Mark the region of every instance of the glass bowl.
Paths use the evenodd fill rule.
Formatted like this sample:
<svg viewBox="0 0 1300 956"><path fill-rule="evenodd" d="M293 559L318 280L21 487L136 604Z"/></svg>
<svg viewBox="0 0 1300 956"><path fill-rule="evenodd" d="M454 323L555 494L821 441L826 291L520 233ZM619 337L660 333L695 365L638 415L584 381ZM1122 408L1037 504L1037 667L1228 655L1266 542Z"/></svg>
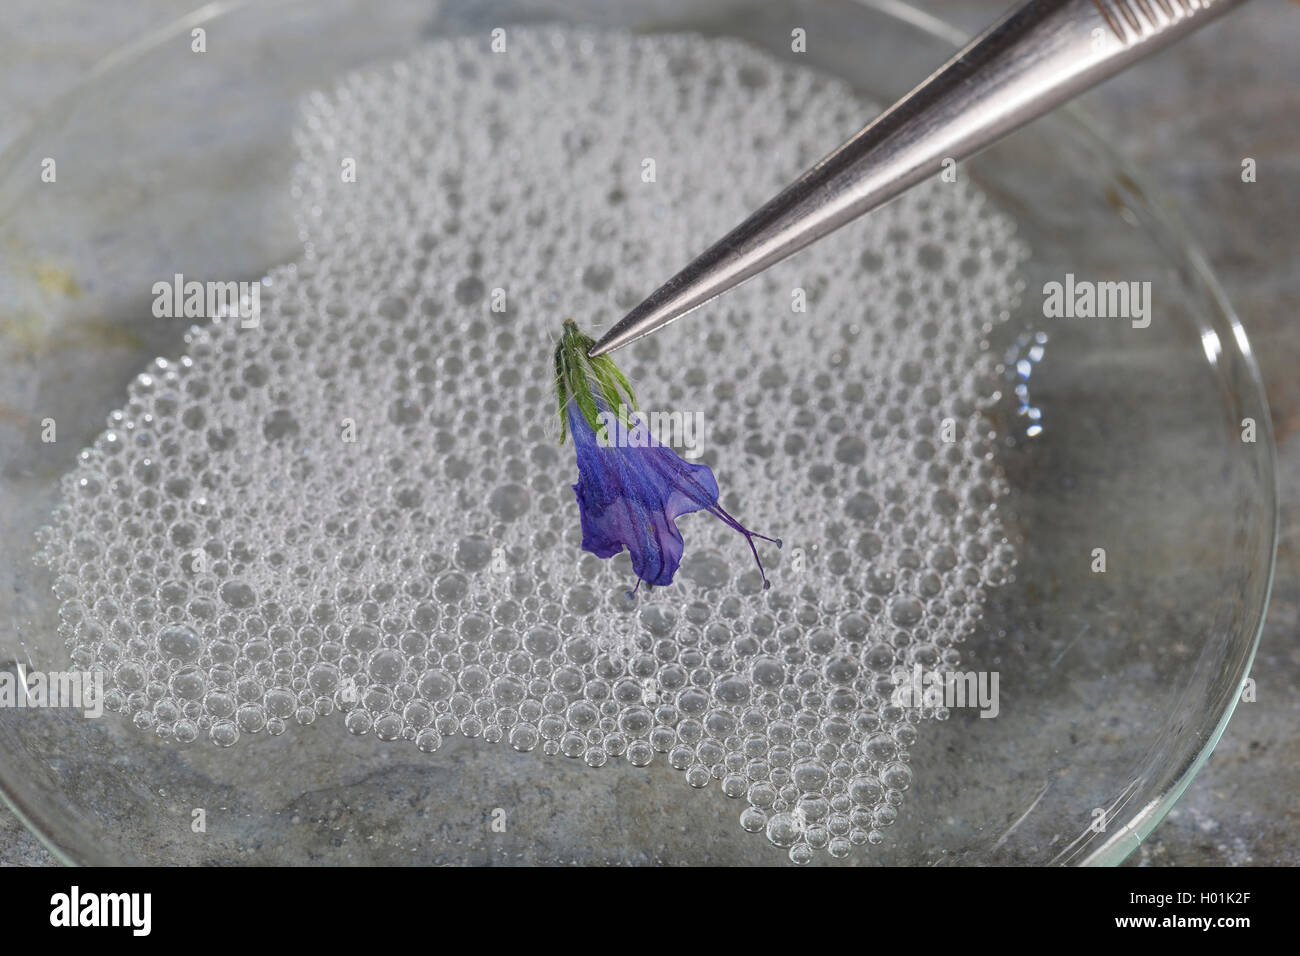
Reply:
<svg viewBox="0 0 1300 956"><path fill-rule="evenodd" d="M992 415L1010 492L1000 506L1020 557L1015 579L993 592L967 657L1000 674L1000 715L988 721L969 709L928 725L911 754L916 782L882 845L857 849L847 864L1117 864L1171 809L1219 739L1245 684L1265 612L1273 567L1277 510L1271 426L1246 332L1183 231L1088 122L1067 108L959 167L1013 220L1031 249L1023 304L993 334L1006 381ZM947 57L962 37L927 15L893 0L574 2L325 2L213 4L116 52L30 123L0 158L0 587L0 662L11 674L68 667L49 579L33 564L34 534L58 501L58 481L152 357L181 355L185 323L151 316L151 284L175 273L255 279L301 253L288 196L298 98L360 65L396 58L432 38L542 20L637 30L731 35L790 60L790 29L805 28L809 50L799 62L837 75L881 104L893 101ZM256 736L231 749L166 744L110 715L95 721L61 710L0 708L0 782L6 801L61 861L85 863L779 863L785 856L737 825L740 806L714 787L694 792L661 760L644 769L615 761L601 768L454 737L434 756L350 735L334 720L279 737ZM1150 324L1045 318L1040 288L1067 275L1150 280L1160 303ZM39 181L43 158L57 158L57 186ZM192 29L204 28L208 53L191 51ZM57 442L41 441L44 420L57 422ZM489 825L505 809L505 833Z"/></svg>

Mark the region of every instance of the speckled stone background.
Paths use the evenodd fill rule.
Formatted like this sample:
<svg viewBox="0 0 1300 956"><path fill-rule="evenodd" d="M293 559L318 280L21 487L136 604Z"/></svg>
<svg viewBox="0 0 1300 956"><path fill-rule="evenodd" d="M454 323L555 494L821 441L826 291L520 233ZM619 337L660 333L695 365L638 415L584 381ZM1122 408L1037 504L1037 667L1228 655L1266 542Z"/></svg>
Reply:
<svg viewBox="0 0 1300 956"><path fill-rule="evenodd" d="M1110 131L1113 144L1147 171L1148 178L1180 211L1246 325L1263 371L1274 418L1280 463L1281 535L1273 600L1254 671L1258 701L1241 705L1213 756L1167 820L1129 861L1129 865L1300 865L1300 737L1300 646L1300 282L1296 261L1300 245L1300 4L1292 0L1255 0L1245 8L1082 98L1082 106ZM108 51L150 27L191 10L196 0L130 0L109 4L75 0L4 0L0 21L0 148L26 117L74 81ZM0 807L0 864L52 864L50 854L5 810ZM1005 0L915 0L917 5L973 32L1008 6ZM1239 163L1248 155L1258 162L1258 182L1243 188Z"/></svg>

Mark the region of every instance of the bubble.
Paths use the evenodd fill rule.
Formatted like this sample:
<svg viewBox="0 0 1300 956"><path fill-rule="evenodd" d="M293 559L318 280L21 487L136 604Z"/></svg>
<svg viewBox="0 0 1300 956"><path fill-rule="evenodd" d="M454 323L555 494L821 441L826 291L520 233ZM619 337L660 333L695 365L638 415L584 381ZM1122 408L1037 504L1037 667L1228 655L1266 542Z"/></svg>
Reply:
<svg viewBox="0 0 1300 956"><path fill-rule="evenodd" d="M530 499L528 491L523 486L513 483L508 483L497 487L491 491L488 497L488 506L495 515L506 521L512 521L526 514L530 506Z"/></svg>
<svg viewBox="0 0 1300 956"><path fill-rule="evenodd" d="M164 628L159 632L158 639L159 650L165 658L169 658L185 662L193 661L199 654L202 644L201 638L192 629L179 625L173 625Z"/></svg>
<svg viewBox="0 0 1300 956"><path fill-rule="evenodd" d="M459 572L448 572L437 579L434 588L434 594L441 601L448 604L458 603L469 591L469 583L467 578Z"/></svg>
<svg viewBox="0 0 1300 956"><path fill-rule="evenodd" d="M752 677L755 684L762 688L769 689L777 689L784 685L786 676L785 669L781 662L774 658L765 656L755 659L752 668Z"/></svg>
<svg viewBox="0 0 1300 956"><path fill-rule="evenodd" d="M308 685L317 696L327 696L333 693L339 682L339 669L335 664L326 662L315 664L308 672Z"/></svg>
<svg viewBox="0 0 1300 956"><path fill-rule="evenodd" d="M233 746L239 740L240 732L233 720L218 720L212 724L209 735L213 743L222 748Z"/></svg>
<svg viewBox="0 0 1300 956"><path fill-rule="evenodd" d="M385 649L377 652L371 657L369 665L369 673L372 680L380 684L395 684L402 675L406 662L405 658L402 653L395 649Z"/></svg>
<svg viewBox="0 0 1300 956"><path fill-rule="evenodd" d="M458 567L465 571L478 571L487 567L492 559L494 550L492 543L487 538L480 536L465 536L458 541L454 554L454 559Z"/></svg>
<svg viewBox="0 0 1300 956"><path fill-rule="evenodd" d="M848 794L854 804L865 807L873 806L881 800L885 789L880 780L876 776L863 774L854 777L849 783Z"/></svg>
<svg viewBox="0 0 1300 956"><path fill-rule="evenodd" d="M779 847L790 847L801 837L802 828L793 815L786 813L779 813L772 816L766 824L766 835L769 841Z"/></svg>
<svg viewBox="0 0 1300 956"><path fill-rule="evenodd" d="M509 736L509 743L515 749L522 752L532 751L537 746L540 736L536 727L530 724L522 723L512 727Z"/></svg>
<svg viewBox="0 0 1300 956"><path fill-rule="evenodd" d="M919 601L910 597L896 597L890 604L889 609L890 619L896 624L902 627L910 627L918 623L924 615L923 607Z"/></svg>
<svg viewBox="0 0 1300 956"><path fill-rule="evenodd" d="M448 673L441 669L433 669L425 672L421 677L418 686L420 695L426 700L435 702L445 699L450 696L456 685L456 680Z"/></svg>
<svg viewBox="0 0 1300 956"><path fill-rule="evenodd" d="M730 581L732 573L731 564L723 555L715 551L703 551L686 554L680 569L681 575L703 589L716 589L725 587Z"/></svg>
<svg viewBox="0 0 1300 956"><path fill-rule="evenodd" d="M263 425L263 434L266 440L271 443L283 441L297 436L301 429L299 423L290 411L286 409L276 409L268 416Z"/></svg>
<svg viewBox="0 0 1300 956"><path fill-rule="evenodd" d="M218 592L223 602L233 608L244 609L253 607L257 600L257 595L253 588L245 582L240 580L230 580L222 584Z"/></svg>
<svg viewBox="0 0 1300 956"><path fill-rule="evenodd" d="M867 446L861 437L854 435L843 437L837 442L835 450L835 460L845 464L857 464L865 460L867 452Z"/></svg>

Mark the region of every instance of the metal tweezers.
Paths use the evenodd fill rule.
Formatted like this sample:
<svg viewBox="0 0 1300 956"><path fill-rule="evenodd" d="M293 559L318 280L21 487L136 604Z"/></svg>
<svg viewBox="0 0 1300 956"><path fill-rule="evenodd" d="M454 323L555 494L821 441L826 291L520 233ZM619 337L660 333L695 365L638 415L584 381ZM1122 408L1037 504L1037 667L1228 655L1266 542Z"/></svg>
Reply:
<svg viewBox="0 0 1300 956"><path fill-rule="evenodd" d="M650 295L603 335L590 351L593 356L609 352L661 328L951 165L978 152L1021 126L1238 5L1245 0L1029 0L1007 14L906 96L792 183Z"/></svg>

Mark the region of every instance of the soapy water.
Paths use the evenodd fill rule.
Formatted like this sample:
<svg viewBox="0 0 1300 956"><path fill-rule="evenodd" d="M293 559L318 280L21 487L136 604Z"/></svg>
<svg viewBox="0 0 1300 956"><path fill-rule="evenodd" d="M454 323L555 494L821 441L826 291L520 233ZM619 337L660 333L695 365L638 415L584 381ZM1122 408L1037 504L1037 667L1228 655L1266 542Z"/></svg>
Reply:
<svg viewBox="0 0 1300 956"><path fill-rule="evenodd" d="M440 41L401 63L352 75L305 102L293 188L305 255L266 277L256 328L233 318L191 329L180 360L159 359L130 385L128 401L64 481L65 498L40 538L74 664L107 672L106 708L175 744L234 746L242 737L340 718L349 731L434 751L453 733L601 765L614 757L642 767L661 754L697 789L713 783L745 805L739 821L801 862L883 840L913 779L907 755L928 720L948 712L895 698L900 671L953 669L986 595L1015 569L996 511L1003 488L982 411L996 388L984 335L1018 300L1024 244L971 185L935 179L680 323L615 355L647 407L703 414L703 460L716 471L726 509L786 543L764 555L773 584L767 592L742 540L705 515L681 519L687 554L673 586L625 596L634 579L626 554L605 562L581 551L572 445L558 446L551 351L563 317L600 329L877 110L838 82L720 39L510 29L505 54L480 38Z"/></svg>

